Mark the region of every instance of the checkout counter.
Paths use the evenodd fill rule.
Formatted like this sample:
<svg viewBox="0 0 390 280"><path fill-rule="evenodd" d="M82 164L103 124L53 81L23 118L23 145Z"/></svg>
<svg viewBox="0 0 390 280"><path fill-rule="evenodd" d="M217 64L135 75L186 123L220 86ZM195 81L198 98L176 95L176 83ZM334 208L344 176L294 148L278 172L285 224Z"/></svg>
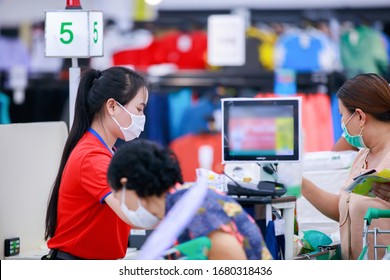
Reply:
<svg viewBox="0 0 390 280"><path fill-rule="evenodd" d="M7 259L38 259L48 251L44 244L44 220L48 196L58 167L55 163L59 163L63 147L67 137L67 129L64 122L48 122L44 123L13 124L0 126L0 134L8 137L0 137L1 166L0 171L1 184L3 187L0 199L0 213L3 213L0 226L0 238L3 240L7 238L20 237L21 245L21 253L15 256L7 257ZM266 214L266 219L269 220L273 208L281 211L284 220L285 248L285 259L293 259L294 208L297 204L297 216L300 230L311 229L317 229L327 234L331 234L337 227L337 223L320 216L319 212L313 208L301 197L297 199L293 196L284 196L273 199L267 203L261 200L241 201L242 205L254 205L257 212L263 211L265 204ZM327 169L320 167L316 170L304 170L303 174L321 187L333 187L332 191L337 192L348 173L348 166L353 159L351 158L345 168ZM129 248L125 258L134 259L137 253L136 248ZM0 250L4 251L3 243L0 243ZM27 216L24 210L28 208ZM332 166L336 166L333 159ZM14 153L16 148L19 153ZM28 134L28 140L24 139Z"/></svg>

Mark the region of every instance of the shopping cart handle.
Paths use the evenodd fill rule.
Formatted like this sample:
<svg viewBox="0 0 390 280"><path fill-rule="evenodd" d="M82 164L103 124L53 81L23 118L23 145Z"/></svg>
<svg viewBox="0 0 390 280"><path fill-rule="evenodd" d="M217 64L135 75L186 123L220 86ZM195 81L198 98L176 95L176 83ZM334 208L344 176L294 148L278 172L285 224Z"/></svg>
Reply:
<svg viewBox="0 0 390 280"><path fill-rule="evenodd" d="M368 225L370 225L372 219L386 218L390 218L390 210L386 210L375 208L368 208L368 209L365 215L364 220L366 220Z"/></svg>

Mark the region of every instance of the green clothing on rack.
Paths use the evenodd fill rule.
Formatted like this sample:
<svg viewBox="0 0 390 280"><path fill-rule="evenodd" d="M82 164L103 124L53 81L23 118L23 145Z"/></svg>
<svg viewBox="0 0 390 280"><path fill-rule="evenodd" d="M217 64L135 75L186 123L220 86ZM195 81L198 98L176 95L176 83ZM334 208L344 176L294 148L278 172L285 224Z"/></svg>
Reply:
<svg viewBox="0 0 390 280"><path fill-rule="evenodd" d="M388 63L389 63L384 43L379 32L372 28L363 25L342 34L340 43L341 57L347 78L351 78L356 75L362 73L374 73L382 75L387 72Z"/></svg>

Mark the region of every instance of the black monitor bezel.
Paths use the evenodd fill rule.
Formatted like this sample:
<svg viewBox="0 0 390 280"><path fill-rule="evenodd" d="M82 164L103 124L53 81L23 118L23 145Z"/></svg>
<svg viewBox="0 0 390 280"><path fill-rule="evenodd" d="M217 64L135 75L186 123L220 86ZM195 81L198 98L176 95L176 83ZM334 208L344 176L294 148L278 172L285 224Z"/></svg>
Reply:
<svg viewBox="0 0 390 280"><path fill-rule="evenodd" d="M222 117L222 159L223 163L238 162L261 162L274 163L283 162L300 161L301 157L301 97L277 98L227 98L221 99ZM257 103L258 106L268 106L272 105L279 106L293 105L294 139L298 140L294 142L293 155L247 155L231 156L227 137L228 133L229 109L233 106L252 106Z"/></svg>

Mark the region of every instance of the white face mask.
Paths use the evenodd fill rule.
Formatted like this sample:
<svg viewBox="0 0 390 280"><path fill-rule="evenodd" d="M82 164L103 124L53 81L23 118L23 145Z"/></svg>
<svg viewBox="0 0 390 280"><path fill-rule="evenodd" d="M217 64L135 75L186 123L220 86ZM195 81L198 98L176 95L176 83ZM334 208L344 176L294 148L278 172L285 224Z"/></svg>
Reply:
<svg viewBox="0 0 390 280"><path fill-rule="evenodd" d="M146 119L145 115L136 115L131 113L123 106L120 103L116 102L122 109L130 115L132 122L130 126L126 128L122 127L118 122L113 116L111 116L115 122L119 127L124 137L125 141L130 141L136 138L138 138L141 133L144 129L144 124L145 126Z"/></svg>
<svg viewBox="0 0 390 280"><path fill-rule="evenodd" d="M148 211L148 210L143 207L139 199L138 200L138 207L135 211L129 210L125 203L125 193L126 189L124 187L122 191L121 205L121 209L123 213L124 213L126 217L131 223L132 224L137 227L147 229L151 229L155 227L160 220L160 219L155 216Z"/></svg>

